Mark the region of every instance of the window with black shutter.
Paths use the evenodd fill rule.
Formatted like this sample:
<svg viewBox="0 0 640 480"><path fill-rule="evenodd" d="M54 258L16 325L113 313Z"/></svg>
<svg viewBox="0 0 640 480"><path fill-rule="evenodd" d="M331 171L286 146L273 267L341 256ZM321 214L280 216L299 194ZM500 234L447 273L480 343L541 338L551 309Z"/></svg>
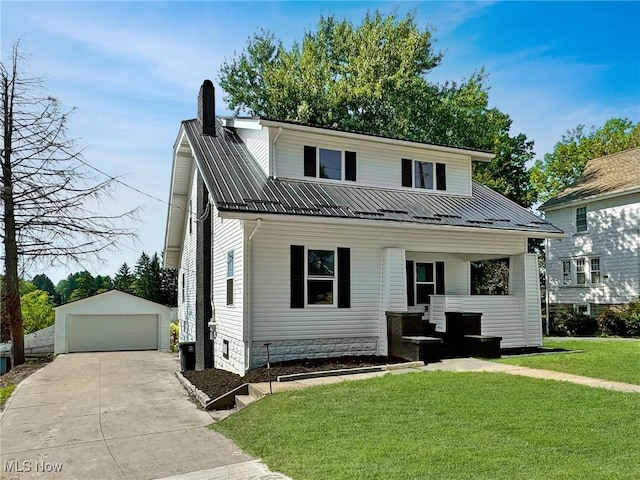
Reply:
<svg viewBox="0 0 640 480"><path fill-rule="evenodd" d="M304 176L314 177L317 175L316 158L316 147L312 146L304 146Z"/></svg>
<svg viewBox="0 0 640 480"><path fill-rule="evenodd" d="M413 187L412 178L412 159L402 159L402 186L407 187Z"/></svg>
<svg viewBox="0 0 640 480"><path fill-rule="evenodd" d="M436 190L446 190L446 165L442 163L436 163Z"/></svg>
<svg viewBox="0 0 640 480"><path fill-rule="evenodd" d="M356 181L356 152L349 151L345 151L345 180Z"/></svg>

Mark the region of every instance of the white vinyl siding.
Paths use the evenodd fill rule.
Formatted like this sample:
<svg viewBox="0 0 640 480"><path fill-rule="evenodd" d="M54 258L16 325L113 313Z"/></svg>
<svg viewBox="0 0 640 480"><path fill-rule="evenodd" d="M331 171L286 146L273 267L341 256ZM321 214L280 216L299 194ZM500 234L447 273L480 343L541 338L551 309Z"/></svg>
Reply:
<svg viewBox="0 0 640 480"><path fill-rule="evenodd" d="M514 319L523 315L523 300L514 296L488 296L483 295L465 296L436 296L432 297L431 310L431 322L436 324L436 330L442 332L445 328L445 312L479 312L483 314L481 323L482 327L481 334L502 337L501 348L521 347L526 345L526 333L522 323Z"/></svg>
<svg viewBox="0 0 640 480"><path fill-rule="evenodd" d="M274 148L277 176L283 178L293 178L314 181L314 179L304 176L304 145L316 145L323 148L331 148L336 150L357 152L357 184L402 189L401 166L401 158L414 158L434 163L434 176L436 162L446 164L447 191L432 191L440 195L471 195L471 160L469 156L461 154L449 154L418 147L395 146L377 142L373 138L365 140L340 137L327 134L305 133L284 129Z"/></svg>
<svg viewBox="0 0 640 480"><path fill-rule="evenodd" d="M181 294L178 299L178 305L179 339L181 342L188 341L195 341L195 314L196 292L196 244L197 236L195 233L197 227L193 218L194 214L197 210L197 173L193 169L191 175L189 201L187 205L187 214L185 217L184 233L179 266L178 287ZM189 231L189 224L193 224L192 232Z"/></svg>
<svg viewBox="0 0 640 480"><path fill-rule="evenodd" d="M404 251L441 252L446 251L458 259L458 267L452 267L463 275L461 280L452 271L445 274L447 284L451 283L457 291L465 291L468 274L464 264L468 254L501 255L523 253L526 243L522 237L515 235L505 235L501 232L473 234L469 232L463 235L459 231L425 230L400 226L370 226L341 223L287 223L269 220L264 222L252 242L253 309L252 313L253 341L376 336L383 339L386 335L384 323L384 309L406 309L406 297ZM351 309L339 309L335 307L299 309L291 309L289 285L290 269L290 245L310 245L318 249L351 248ZM398 295L389 303L381 304L384 289L392 288ZM437 254L435 258L447 261L448 255ZM256 223L247 222L247 230L251 231ZM385 267L394 270L385 274Z"/></svg>
<svg viewBox="0 0 640 480"><path fill-rule="evenodd" d="M212 208L213 220L213 230L212 234L213 256L212 262L213 272L212 291L213 289L215 317L217 325L216 342L214 347L215 367L228 369L239 373L244 371L244 363L233 356L226 360L222 355L222 341L227 340L232 345L237 345L244 342L243 311L244 293L243 289L244 275L244 229L242 220L230 219L220 219L217 209ZM233 305L227 305L228 266L229 254L232 250L233 254Z"/></svg>
<svg viewBox="0 0 640 480"><path fill-rule="evenodd" d="M570 234L567 238L550 241L547 256L547 266L549 289L549 299L550 303L575 304L597 303L608 304L618 304L627 303L640 296L640 263L638 257L640 250L640 231L638 227L640 216L640 194L633 194L605 200L590 202L586 214L589 228L587 232L576 233L575 223L576 207L570 206L546 212L545 219ZM576 286L575 259L585 259L586 281L582 286ZM571 261L573 265L571 285L563 285L562 267L564 261ZM599 283L593 282L590 273L592 259L599 259Z"/></svg>
<svg viewBox="0 0 640 480"><path fill-rule="evenodd" d="M264 127L261 129L250 129L240 128L236 129L238 134L245 144L247 148L267 176L271 175L269 160L270 151L269 136L269 128Z"/></svg>

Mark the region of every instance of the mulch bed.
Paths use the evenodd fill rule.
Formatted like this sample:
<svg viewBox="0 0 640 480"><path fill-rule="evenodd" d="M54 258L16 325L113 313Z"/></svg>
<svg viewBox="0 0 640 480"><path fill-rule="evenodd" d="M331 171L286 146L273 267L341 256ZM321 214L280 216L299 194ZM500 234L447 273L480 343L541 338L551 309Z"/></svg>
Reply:
<svg viewBox="0 0 640 480"><path fill-rule="evenodd" d="M30 358L23 364L11 369L11 370L0 377L0 388L13 384L17 384L16 385L33 373L43 367L48 363L52 361L54 357L52 356L44 356L46 357Z"/></svg>
<svg viewBox="0 0 640 480"><path fill-rule="evenodd" d="M345 356L341 357L293 360L271 364L271 378L275 381L278 376L299 373L374 366L405 362L407 360L396 357L373 356ZM216 398L232 390L245 383L256 383L269 381L269 376L266 366L247 371L244 377L227 371L213 368L200 371L187 371L182 373L193 385L204 392L212 399Z"/></svg>

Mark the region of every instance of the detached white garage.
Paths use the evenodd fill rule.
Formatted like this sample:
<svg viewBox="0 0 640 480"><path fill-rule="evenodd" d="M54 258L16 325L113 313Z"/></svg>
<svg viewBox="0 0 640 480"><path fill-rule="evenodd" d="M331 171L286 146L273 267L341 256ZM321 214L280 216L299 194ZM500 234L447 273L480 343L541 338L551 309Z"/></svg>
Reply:
<svg viewBox="0 0 640 480"><path fill-rule="evenodd" d="M170 308L166 306L116 290L107 292L56 307L55 312L55 354L64 353L98 351L139 350L169 350L169 336Z"/></svg>

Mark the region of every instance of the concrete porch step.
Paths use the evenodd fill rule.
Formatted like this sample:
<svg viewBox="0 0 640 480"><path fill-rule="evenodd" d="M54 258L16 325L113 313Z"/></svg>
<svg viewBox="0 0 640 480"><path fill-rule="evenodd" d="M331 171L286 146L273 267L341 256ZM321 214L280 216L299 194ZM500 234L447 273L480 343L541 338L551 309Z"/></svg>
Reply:
<svg viewBox="0 0 640 480"><path fill-rule="evenodd" d="M257 398L250 395L236 395L235 398L235 404L237 409L240 410L244 408L257 400Z"/></svg>

